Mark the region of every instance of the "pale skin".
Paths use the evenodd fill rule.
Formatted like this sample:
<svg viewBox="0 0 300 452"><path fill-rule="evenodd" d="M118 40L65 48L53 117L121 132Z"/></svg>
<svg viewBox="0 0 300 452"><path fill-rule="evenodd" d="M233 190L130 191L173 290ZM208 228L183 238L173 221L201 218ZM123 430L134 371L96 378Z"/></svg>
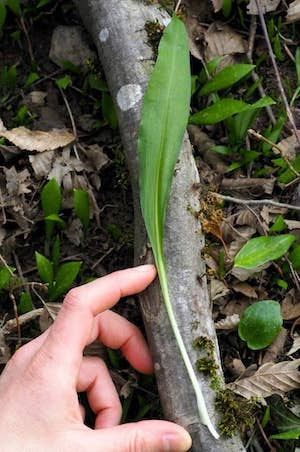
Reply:
<svg viewBox="0 0 300 452"><path fill-rule="evenodd" d="M105 345L113 349L120 349L128 361L137 371L147 374L153 373L153 364L148 347L139 329L125 319L110 310L121 297L137 293L143 290L152 282L156 275L155 267L149 265L116 272L83 286L71 290L66 297L61 310L55 322L45 333L19 349L8 363L0 378L0 394L1 408L0 425L1 451L6 452L179 452L187 451L191 446L191 440L188 434L181 426L165 421L144 421L132 424L119 425L121 414L121 407L118 395L104 362L98 358L83 356L84 347L98 338ZM86 390L90 406L96 415L95 429L93 430L84 425L84 412L78 401L77 393Z"/></svg>

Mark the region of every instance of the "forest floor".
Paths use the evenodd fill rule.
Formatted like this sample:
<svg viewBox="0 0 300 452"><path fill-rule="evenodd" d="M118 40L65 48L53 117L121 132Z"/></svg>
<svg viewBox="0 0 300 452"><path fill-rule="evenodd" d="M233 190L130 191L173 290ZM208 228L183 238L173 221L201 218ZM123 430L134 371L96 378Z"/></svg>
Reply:
<svg viewBox="0 0 300 452"><path fill-rule="evenodd" d="M191 123L188 128L201 180L201 211L197 212L206 235L204 258L226 382L231 390L241 398L265 401L251 412L250 428L236 421L241 415L237 409L233 420L242 431L248 450L295 451L300 431L299 371L300 265L300 156L299 152L300 106L300 33L297 22L286 23L287 4L260 0L271 9L264 16L281 81L277 82L268 47L255 3L238 0L219 2L224 8L216 12L210 3L188 0L182 3L182 14L185 19L191 43L192 83ZM50 325L68 288L129 266L133 263L133 210L130 183L118 130L116 114L96 52L71 1L0 1L0 290L1 302L0 361L3 367L17 347L29 341ZM99 353L107 362L123 403L123 422L162 417L154 378L139 375L129 367L117 351L99 349ZM132 296L118 304L117 311L143 328L136 299ZM157 24L148 24L149 39L156 47L163 30ZM272 311L264 305L256 305L261 300L274 300ZM222 102L221 117L210 103ZM286 91L288 110L283 101L281 89ZM244 314L251 305L254 309L247 319ZM160 3L170 9L173 4L169 1ZM233 104L237 100L245 102L248 106ZM42 138L35 131L48 132Z"/></svg>

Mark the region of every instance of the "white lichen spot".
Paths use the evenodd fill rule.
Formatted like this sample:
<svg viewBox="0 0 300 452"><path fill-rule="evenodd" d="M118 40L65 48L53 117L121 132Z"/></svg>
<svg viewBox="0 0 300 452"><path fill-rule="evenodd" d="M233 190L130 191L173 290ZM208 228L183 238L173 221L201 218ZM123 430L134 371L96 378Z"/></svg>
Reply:
<svg viewBox="0 0 300 452"><path fill-rule="evenodd" d="M109 30L106 28L105 28L101 30L99 34L99 38L101 42L106 42L109 36Z"/></svg>
<svg viewBox="0 0 300 452"><path fill-rule="evenodd" d="M160 371L161 367L159 363L155 362L154 365L155 372L156 371Z"/></svg>
<svg viewBox="0 0 300 452"><path fill-rule="evenodd" d="M134 107L142 97L143 93L142 92L141 86L137 84L129 84L122 86L119 90L117 96L117 102L119 107L122 111L126 111Z"/></svg>

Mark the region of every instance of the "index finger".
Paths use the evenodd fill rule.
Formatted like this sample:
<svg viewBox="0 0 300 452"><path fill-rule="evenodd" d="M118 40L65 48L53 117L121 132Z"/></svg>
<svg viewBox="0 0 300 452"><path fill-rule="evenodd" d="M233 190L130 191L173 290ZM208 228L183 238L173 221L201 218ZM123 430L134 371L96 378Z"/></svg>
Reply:
<svg viewBox="0 0 300 452"><path fill-rule="evenodd" d="M119 300L122 297L137 293L143 290L152 282L156 275L156 271L154 265L146 265L115 272L85 285L73 289L67 294L62 307L43 345L44 351L47 351L47 355L60 364L78 367L81 362L83 349L90 340L92 334L94 319L98 314L105 311L115 305Z"/></svg>

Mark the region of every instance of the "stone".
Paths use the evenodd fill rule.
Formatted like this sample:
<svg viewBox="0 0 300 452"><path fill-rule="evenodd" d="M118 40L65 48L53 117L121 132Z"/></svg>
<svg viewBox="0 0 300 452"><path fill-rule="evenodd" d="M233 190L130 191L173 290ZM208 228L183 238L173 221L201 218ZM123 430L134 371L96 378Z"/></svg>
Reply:
<svg viewBox="0 0 300 452"><path fill-rule="evenodd" d="M83 67L86 65L87 61L95 58L96 54L90 47L87 36L83 29L78 26L62 26L60 25L55 28L52 35L49 57L54 63L61 67L64 67L64 62L70 62L77 66Z"/></svg>

